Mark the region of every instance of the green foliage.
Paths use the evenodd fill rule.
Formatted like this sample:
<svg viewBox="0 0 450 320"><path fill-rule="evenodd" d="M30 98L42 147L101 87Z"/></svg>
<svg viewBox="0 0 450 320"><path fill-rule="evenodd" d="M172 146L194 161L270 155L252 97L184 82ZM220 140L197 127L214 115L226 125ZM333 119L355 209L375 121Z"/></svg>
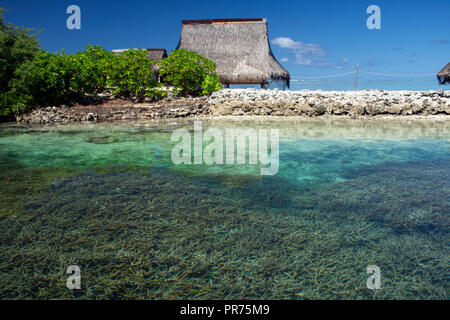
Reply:
<svg viewBox="0 0 450 320"><path fill-rule="evenodd" d="M61 55L52 54L41 51L34 58L34 59L23 64L15 71L15 76L10 82L9 86L10 90L7 95L7 101L9 108L9 112L13 113L20 112L26 112L36 106L62 102L65 92L64 75L59 72L61 68L61 64L68 64L67 59Z"/></svg>
<svg viewBox="0 0 450 320"><path fill-rule="evenodd" d="M161 87L164 86L160 83L157 83L157 85L155 88L147 87L146 86L144 96L151 99L152 100L159 100L167 97L168 96L168 92L164 89Z"/></svg>
<svg viewBox="0 0 450 320"><path fill-rule="evenodd" d="M163 86L157 80L153 79L154 72L153 68L158 62L149 60L147 52L141 49L139 50L129 50L124 52L119 55L114 57L111 64L107 82L107 85L114 88L113 93L126 97L135 97L139 100L141 100L145 97L149 97L155 99L163 97L167 95L167 93L154 88L161 87Z"/></svg>
<svg viewBox="0 0 450 320"><path fill-rule="evenodd" d="M222 86L220 82L219 77L217 74L209 74L207 75L206 75L201 85L203 89L202 91L202 95L208 95L215 91L221 90Z"/></svg>
<svg viewBox="0 0 450 320"><path fill-rule="evenodd" d="M67 54L63 51L55 54L41 51L36 55L34 59L25 63L16 70L14 79L9 83L10 91L7 97L10 113L26 112L37 106L71 104L82 99L87 95L104 93L110 86L114 94L129 98L134 97L141 101L145 96L155 100L167 97L167 92L161 89L162 85L152 78L154 72L145 50L130 50L117 56L98 46L87 46L86 51L71 54Z"/></svg>
<svg viewBox="0 0 450 320"><path fill-rule="evenodd" d="M148 60L147 50L129 50L116 55L99 46L88 45L85 51L74 54L66 54L63 49L60 53L49 53L39 49L39 43L35 35L30 34L30 29L20 28L3 22L3 9L0 8L0 118L9 118L18 113L27 112L35 107L72 104L83 99L88 95L100 94L110 90L116 95L128 98L157 100L168 96L167 90L155 78L157 67L165 83L175 86L174 93L206 95L222 88L216 71L215 63L196 53L181 49L171 53L169 57L160 62Z"/></svg>
<svg viewBox="0 0 450 320"><path fill-rule="evenodd" d="M160 63L161 67L159 71L165 82L166 82L176 87L181 93L188 94L208 94L215 90L219 90L221 86L219 78L215 72L216 70L216 64L212 61L194 52L183 49L173 51L166 59L163 59Z"/></svg>
<svg viewBox="0 0 450 320"><path fill-rule="evenodd" d="M8 102L11 112L25 112L37 106L54 105L58 105L66 103L72 103L79 99L86 94L100 92L104 90L106 80L104 74L106 67L105 62L100 59L94 60L92 50L96 50L101 53L105 53L100 48L88 47L87 51L73 55L64 53L64 50L55 54L41 51L35 56L33 60L26 62L17 69L9 85Z"/></svg>
<svg viewBox="0 0 450 320"><path fill-rule="evenodd" d="M17 70L21 65L33 59L33 58L39 51L39 43L36 38L36 34L30 34L32 29L23 28L4 23L3 16L4 9L0 7L0 117L7 117L11 115L8 98L10 89L9 84Z"/></svg>
<svg viewBox="0 0 450 320"><path fill-rule="evenodd" d="M71 86L75 92L76 92L80 95L89 94L98 94L103 92L106 90L108 77L108 72L113 64L115 56L110 52L100 46L94 46L88 45L85 51L79 52L72 56L77 67L77 74L72 78Z"/></svg>

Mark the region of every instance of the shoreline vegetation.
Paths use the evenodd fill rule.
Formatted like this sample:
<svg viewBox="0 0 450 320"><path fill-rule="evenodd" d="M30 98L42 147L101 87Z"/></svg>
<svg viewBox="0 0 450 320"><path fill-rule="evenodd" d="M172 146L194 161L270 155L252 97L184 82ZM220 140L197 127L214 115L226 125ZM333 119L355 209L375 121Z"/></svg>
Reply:
<svg viewBox="0 0 450 320"><path fill-rule="evenodd" d="M191 97L177 97L172 96L165 99L151 102L139 102L117 98L111 95L99 97L84 104L79 103L70 107L60 106L37 108L28 113L20 114L15 117L16 122L27 124L39 124L118 121L139 121L178 118L257 117L271 117L275 118L286 117L329 117L358 119L387 118L417 118L438 117L446 119L450 112L450 91L392 91L374 90L352 91L312 91L308 90L296 91L286 91L254 89L223 89L213 93L209 96Z"/></svg>
<svg viewBox="0 0 450 320"><path fill-rule="evenodd" d="M31 30L3 23L3 11L0 7L0 59L2 63L0 74L0 121L9 121L42 106L64 106L71 107L80 104L85 105L92 101L99 103L98 97L109 96L135 102L158 101L170 96L184 97L191 96L206 96L222 88L216 69L216 63L195 52L182 49L174 50L167 56L158 61L150 57L146 49L130 49L116 54L98 46L87 45L86 50L75 53L66 53L64 49L55 53L48 52L40 48L35 34L30 34Z"/></svg>
<svg viewBox="0 0 450 320"><path fill-rule="evenodd" d="M29 124L71 123L76 122L132 121L173 118L236 116L270 116L333 117L368 118L382 116L446 116L450 114L450 91L391 91L375 90L353 91L291 91L244 89L222 89L216 63L195 52L180 48L158 61L150 59L146 50L125 50L117 55L99 46L87 45L86 50L71 54L64 52L51 53L41 49L40 44L32 30L3 23L3 8L0 8L0 59L6 63L0 74L0 121L13 121Z"/></svg>

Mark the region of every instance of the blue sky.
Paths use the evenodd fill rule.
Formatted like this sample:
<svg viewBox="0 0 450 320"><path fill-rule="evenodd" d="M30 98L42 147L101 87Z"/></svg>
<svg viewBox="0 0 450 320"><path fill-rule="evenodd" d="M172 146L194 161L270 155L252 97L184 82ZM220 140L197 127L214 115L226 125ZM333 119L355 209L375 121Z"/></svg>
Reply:
<svg viewBox="0 0 450 320"><path fill-rule="evenodd" d="M264 0L252 1L196 1L165 1L131 0L127 1L81 0L64 1L0 0L0 7L6 8L5 20L14 24L43 30L39 37L43 48L53 52L64 48L68 53L83 50L87 44L100 45L110 50L117 48L166 48L169 52L176 47L181 29L181 19L233 18L267 18L272 49L276 57L292 76L310 76L336 74L354 70L354 66L359 62L361 71L400 74L434 74L450 61L450 0L418 1L414 0L366 1L323 0L307 1L268 1ZM66 26L66 8L73 3L81 8L81 30L68 30ZM370 15L366 13L367 7L373 4L381 8L381 30L368 30L366 20Z"/></svg>

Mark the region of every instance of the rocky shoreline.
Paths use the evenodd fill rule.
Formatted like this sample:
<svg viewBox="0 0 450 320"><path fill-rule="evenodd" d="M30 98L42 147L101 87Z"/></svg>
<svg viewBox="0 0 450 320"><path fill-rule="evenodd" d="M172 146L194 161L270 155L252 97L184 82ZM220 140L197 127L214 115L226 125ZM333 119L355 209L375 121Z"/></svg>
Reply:
<svg viewBox="0 0 450 320"><path fill-rule="evenodd" d="M368 118L384 116L396 117L419 116L450 116L450 91L391 91L375 90L353 91L289 91L250 89L224 89L213 93L210 97L166 99L158 102L150 103L135 103L112 99L93 105L84 106L77 105L70 108L62 107L49 107L36 109L27 114L17 116L16 121L21 123L38 124L82 122L89 121L93 122L114 121L123 120L127 121L172 118L233 116L295 116L310 117L331 116L357 118Z"/></svg>

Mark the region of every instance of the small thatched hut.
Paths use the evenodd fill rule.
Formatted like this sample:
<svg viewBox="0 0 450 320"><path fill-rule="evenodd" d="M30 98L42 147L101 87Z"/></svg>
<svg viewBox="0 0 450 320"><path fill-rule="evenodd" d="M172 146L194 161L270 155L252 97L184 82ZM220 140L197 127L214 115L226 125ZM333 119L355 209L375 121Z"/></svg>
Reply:
<svg viewBox="0 0 450 320"><path fill-rule="evenodd" d="M450 83L450 62L437 74L438 82L441 84Z"/></svg>
<svg viewBox="0 0 450 320"><path fill-rule="evenodd" d="M263 88L268 86L271 81L282 80L284 85L289 87L290 76L287 70L282 67L274 57L269 43L267 23L267 19L211 19L207 20L183 20L180 40L177 49L184 49L196 52L215 62L217 66L217 71L221 82L229 87L230 84L260 84Z"/></svg>
<svg viewBox="0 0 450 320"><path fill-rule="evenodd" d="M160 61L164 58L167 58L167 53L166 49L145 49L147 50L149 59Z"/></svg>

